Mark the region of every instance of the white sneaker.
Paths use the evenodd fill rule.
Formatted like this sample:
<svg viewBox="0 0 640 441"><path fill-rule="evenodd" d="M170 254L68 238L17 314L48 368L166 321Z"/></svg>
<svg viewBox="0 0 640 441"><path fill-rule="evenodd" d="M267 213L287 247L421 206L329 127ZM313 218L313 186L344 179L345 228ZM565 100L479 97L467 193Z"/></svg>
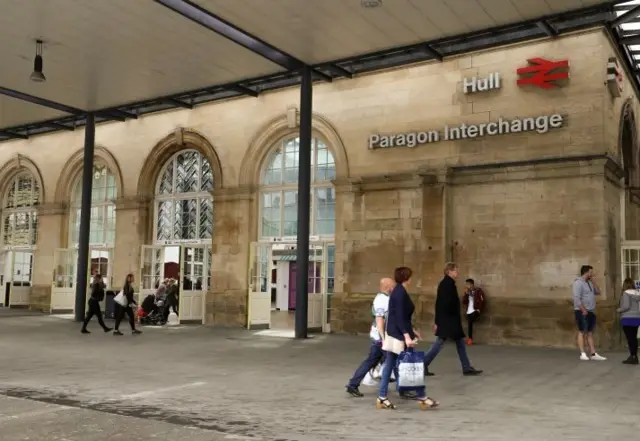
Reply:
<svg viewBox="0 0 640 441"><path fill-rule="evenodd" d="M587 353L581 353L580 360L583 361L588 361L591 359L585 354Z"/></svg>
<svg viewBox="0 0 640 441"><path fill-rule="evenodd" d="M605 361L608 359L604 357L603 357L596 353L595 354L591 356L591 360L598 361Z"/></svg>

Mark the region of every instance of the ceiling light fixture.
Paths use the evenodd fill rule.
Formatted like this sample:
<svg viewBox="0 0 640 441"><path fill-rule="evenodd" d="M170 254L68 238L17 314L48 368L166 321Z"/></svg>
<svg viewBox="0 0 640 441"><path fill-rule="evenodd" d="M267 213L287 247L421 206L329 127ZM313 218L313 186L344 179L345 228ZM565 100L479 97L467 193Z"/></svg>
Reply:
<svg viewBox="0 0 640 441"><path fill-rule="evenodd" d="M365 8L372 8L377 7L382 5L382 0L361 0L361 6Z"/></svg>
<svg viewBox="0 0 640 441"><path fill-rule="evenodd" d="M45 82L46 78L43 72L43 60L42 56L43 42L42 40L36 40L36 55L34 61L34 69L31 75L30 74L30 79L35 82Z"/></svg>

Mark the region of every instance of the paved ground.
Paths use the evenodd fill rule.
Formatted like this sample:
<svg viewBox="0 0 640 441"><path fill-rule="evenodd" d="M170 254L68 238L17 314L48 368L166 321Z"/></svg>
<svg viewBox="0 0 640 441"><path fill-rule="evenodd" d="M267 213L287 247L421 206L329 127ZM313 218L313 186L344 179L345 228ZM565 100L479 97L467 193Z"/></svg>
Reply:
<svg viewBox="0 0 640 441"><path fill-rule="evenodd" d="M342 387L367 349L367 339L342 336L321 336L304 342L256 336L245 331L190 327L175 329L148 329L143 335L116 337L98 332L96 323L90 336L81 335L76 324L66 319L43 316L5 316L0 317L0 432L2 441L55 441L178 440L318 440L337 441L392 440L471 440L475 441L612 440L636 439L640 428L640 367L621 365L622 354L611 354L608 362L579 362L575 352L474 346L470 353L475 365L487 372L482 378L462 378L453 348L446 348L432 367L438 375L429 379L429 393L443 402L440 409L421 413L412 401L398 402L400 408L395 412L375 410L375 389L363 388L365 399L347 398Z"/></svg>

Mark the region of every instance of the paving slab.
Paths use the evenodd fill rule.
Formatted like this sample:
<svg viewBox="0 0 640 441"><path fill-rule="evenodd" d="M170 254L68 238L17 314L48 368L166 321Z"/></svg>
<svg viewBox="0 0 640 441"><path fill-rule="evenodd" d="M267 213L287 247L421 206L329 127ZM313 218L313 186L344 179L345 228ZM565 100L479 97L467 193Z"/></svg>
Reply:
<svg viewBox="0 0 640 441"><path fill-rule="evenodd" d="M580 362L575 351L506 347L474 346L468 351L475 366L486 371L482 377L462 377L454 346L446 346L432 366L437 375L428 379L428 393L441 401L442 407L433 411L419 412L415 402L396 399L399 409L394 412L375 409L376 388L361 387L366 396L358 400L345 395L344 385L368 349L368 338L339 335L322 335L303 341L261 335L248 331L184 325L173 329L145 329L141 336L104 334L94 323L91 335L80 335L78 325L62 316L0 316L0 437L1 441L36 440L50 441L173 440L179 439L202 440L310 441L321 440L472 440L476 441L619 440L638 436L640 430L640 367L622 365L623 353L610 354L607 362Z"/></svg>

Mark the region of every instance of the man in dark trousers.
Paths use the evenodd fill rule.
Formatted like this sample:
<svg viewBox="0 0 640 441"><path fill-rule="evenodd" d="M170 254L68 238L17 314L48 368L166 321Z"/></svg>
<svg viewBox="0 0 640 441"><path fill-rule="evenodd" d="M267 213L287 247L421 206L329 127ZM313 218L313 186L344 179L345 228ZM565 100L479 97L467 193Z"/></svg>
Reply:
<svg viewBox="0 0 640 441"><path fill-rule="evenodd" d="M444 268L444 277L438 286L436 303L435 308L435 317L434 332L437 338L435 342L425 355L424 365L426 373L429 366L439 353L447 339L455 341L458 354L462 367L463 374L469 376L482 374L482 370L477 370L472 367L466 352L465 340L465 335L463 330L460 305L460 301L455 282L458 275L458 269L456 264L452 262L447 262Z"/></svg>
<svg viewBox="0 0 640 441"><path fill-rule="evenodd" d="M99 324L103 328L104 332L108 332L112 330L112 328L107 327L104 322L100 306L100 302L105 298L105 285L100 274L95 274L93 282L91 285L91 295L88 302L88 309L85 320L84 320L81 332L84 334L88 334L91 332L86 329L88 324L94 315L97 316Z"/></svg>

